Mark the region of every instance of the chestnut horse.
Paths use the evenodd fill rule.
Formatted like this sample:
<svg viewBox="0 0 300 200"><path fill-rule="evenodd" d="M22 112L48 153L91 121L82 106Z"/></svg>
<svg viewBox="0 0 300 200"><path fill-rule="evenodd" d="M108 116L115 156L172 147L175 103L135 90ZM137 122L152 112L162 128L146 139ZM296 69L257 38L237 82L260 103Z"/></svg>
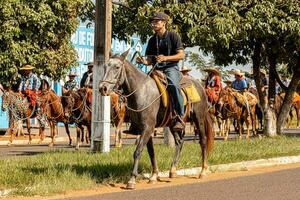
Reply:
<svg viewBox="0 0 300 200"><path fill-rule="evenodd" d="M120 95L117 95L119 94L113 92L113 93L110 94L111 100L111 119L112 123L115 127L115 147L119 148L120 147L122 146L122 132L121 128L124 121L125 121L126 109L126 104L124 100L120 99Z"/></svg>
<svg viewBox="0 0 300 200"><path fill-rule="evenodd" d="M68 125L69 121L65 118L63 110L63 105L62 105L60 97L56 95L56 93L49 87L49 83L45 80L43 80L42 83L43 87L41 95L39 98L39 100L41 112L46 118L50 127L50 133L51 141L48 146L53 146L55 141L54 140L54 139L58 132L57 129L57 123L59 122L63 122L69 139L69 146L70 144L71 146L72 142ZM41 131L40 136L40 141L41 143L44 139L44 131Z"/></svg>
<svg viewBox="0 0 300 200"><path fill-rule="evenodd" d="M241 104L240 101L238 101L237 97L239 93L231 88L227 88L222 90L221 95L220 93L219 106L221 115L224 120L233 119L235 119L237 123L238 131L240 140L242 138L243 128L243 122L247 123L246 124L247 130L246 138L248 139L250 136L250 131L249 127L250 125L250 120L252 123L253 134L256 135L256 123L255 108L257 100L251 105L250 103L249 108L250 113L249 114L245 104L245 103ZM224 141L225 140L227 140L229 131L228 129L225 133ZM226 123L227 129L228 127L230 122L227 121ZM255 97L254 94L253 97Z"/></svg>
<svg viewBox="0 0 300 200"><path fill-rule="evenodd" d="M78 91L69 90L63 87L62 86L62 90L63 96L62 94L61 101L63 106L63 110L64 116L68 121L73 122L76 124L76 128L77 136L76 145L75 149L78 150L80 145L80 141L83 142L84 138L84 126L87 127L86 144L90 143L91 129L91 122L92 114L89 102L91 97L89 95L92 90L87 88L83 88L78 90Z"/></svg>
<svg viewBox="0 0 300 200"><path fill-rule="evenodd" d="M155 127L160 127L164 119L165 113L169 108L164 107L161 100L161 95L155 81L148 75L144 73L125 59L128 53L128 51L119 56L111 57L105 66L105 75L99 86L102 95L109 95L114 91L119 88L123 89L124 93L127 97L127 107L130 112L130 120L141 136L136 147L134 154L134 164L131 178L127 184L127 189L135 189L136 177L138 174L138 166L141 155L146 144L152 165L152 174L150 181L154 182L157 181L158 175L158 168L154 151L152 134L153 134ZM205 93L204 89L196 79L190 77L189 80L193 85L201 97L200 101L192 103L190 112L185 115L184 120L192 120L195 126L195 131L199 132L200 143L202 155L202 168L200 177L206 175L206 171L208 167L207 158L209 153L213 146L214 140L214 132L212 126L212 121L208 109L207 97ZM161 126L169 126L175 140L176 147L176 151L171 168L170 173L171 178L175 176L178 162L184 139L184 131L174 131L172 128L174 123L170 123Z"/></svg>

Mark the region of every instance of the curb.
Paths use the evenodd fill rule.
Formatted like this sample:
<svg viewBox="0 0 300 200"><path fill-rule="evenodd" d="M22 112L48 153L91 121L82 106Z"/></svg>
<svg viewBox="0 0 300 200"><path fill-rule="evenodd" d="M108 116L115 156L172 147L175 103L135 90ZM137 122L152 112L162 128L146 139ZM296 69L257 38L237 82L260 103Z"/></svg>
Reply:
<svg viewBox="0 0 300 200"><path fill-rule="evenodd" d="M223 172L236 171L247 171L255 168L273 166L288 164L299 163L300 161L300 155L298 156L278 157L275 158L263 159L249 161L245 161L234 163L224 164L214 165L209 167L208 170L211 173ZM177 170L177 175L185 176L186 175L195 175L200 174L202 167L198 167L196 168L183 169ZM169 177L169 171L165 171L167 172L159 172L159 177L163 177L164 178ZM150 174L148 173L142 175L146 178L150 178Z"/></svg>
<svg viewBox="0 0 300 200"><path fill-rule="evenodd" d="M28 139L24 140L20 140L16 139L15 141L14 139L11 145L27 145L29 140ZM56 143L57 142L69 142L69 138L67 137L58 137L54 139ZM0 146L7 146L9 142L9 137L8 140L0 141ZM47 138L49 137L45 138L44 138L43 142L40 144L47 144L51 142L51 138ZM38 144L38 143L40 139L32 139L31 144ZM76 138L77 137L71 137L74 142Z"/></svg>

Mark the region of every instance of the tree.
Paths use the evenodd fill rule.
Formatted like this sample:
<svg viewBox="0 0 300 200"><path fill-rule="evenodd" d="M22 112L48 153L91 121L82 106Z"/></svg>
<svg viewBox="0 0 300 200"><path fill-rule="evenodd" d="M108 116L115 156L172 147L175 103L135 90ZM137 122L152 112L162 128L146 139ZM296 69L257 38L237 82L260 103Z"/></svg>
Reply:
<svg viewBox="0 0 300 200"><path fill-rule="evenodd" d="M93 3L89 0L62 0L58 1L52 0L3 0L0 5L0 71L1 83L5 85L11 85L18 77L18 69L23 65L29 63L36 67L35 71L39 74L45 75L57 80L64 76L69 69L77 65L77 54L71 43L71 36L75 31L79 23L79 18L84 19L91 17L93 7Z"/></svg>
<svg viewBox="0 0 300 200"><path fill-rule="evenodd" d="M176 4L165 4L160 1L153 1L151 5L133 0L127 0L130 10L121 10L117 8L113 11L116 23L114 27L114 35L120 38L125 38L129 35L136 33L144 40L152 34L148 18L155 11L163 11L169 14L172 20L168 27L179 33L187 46L199 46L204 53L211 53L214 57L216 64L225 66L232 63L241 64L252 63L255 81L258 89L259 97L263 110L266 125L264 132L268 135L275 135L282 132L282 125L286 118L291 105L291 101L293 94L300 80L299 74L300 66L299 56L300 48L300 20L299 16L300 10L300 2L292 0L263 0L259 1L255 0L244 1L234 0L227 1L207 0L197 0ZM285 89L287 89L287 93L277 121L277 117L273 108L275 89L275 79ZM290 85L288 89L284 87L280 80L276 69L279 64L288 64L293 77ZM270 76L269 99L265 99L261 90L260 76L259 69L265 66L269 71ZM124 23L130 21L129 24Z"/></svg>

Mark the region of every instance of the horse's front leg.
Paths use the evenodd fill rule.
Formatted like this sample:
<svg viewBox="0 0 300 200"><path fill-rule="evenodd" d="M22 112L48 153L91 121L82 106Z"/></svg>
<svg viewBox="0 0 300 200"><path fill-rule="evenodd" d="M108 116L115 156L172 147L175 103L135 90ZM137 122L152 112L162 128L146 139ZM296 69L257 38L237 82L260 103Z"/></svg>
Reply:
<svg viewBox="0 0 300 200"><path fill-rule="evenodd" d="M230 118L227 118L225 121L225 126L224 124L225 128L224 127L225 131L224 135L225 133L224 137L224 140L227 141L228 140L228 136L230 132L230 121L231 123Z"/></svg>
<svg viewBox="0 0 300 200"><path fill-rule="evenodd" d="M242 134L243 130L242 125L242 118L238 117L236 120L238 128L239 137L240 141L242 138Z"/></svg>
<svg viewBox="0 0 300 200"><path fill-rule="evenodd" d="M68 123L64 123L65 129L69 139L69 145L72 145L72 139L70 135L70 131L69 128Z"/></svg>
<svg viewBox="0 0 300 200"><path fill-rule="evenodd" d="M87 136L88 134L87 144L91 143L90 142L91 134L91 124L89 124L85 127L87 127ZM83 132L83 129L82 130Z"/></svg>
<svg viewBox="0 0 300 200"><path fill-rule="evenodd" d="M55 122L51 121L50 122L50 131L51 135L50 133L51 137L51 142L47 145L50 147L52 147L54 144L54 138L56 134L56 129L57 131Z"/></svg>
<svg viewBox="0 0 300 200"><path fill-rule="evenodd" d="M249 139L250 137L250 116L245 116L245 121L247 129L246 139Z"/></svg>
<svg viewBox="0 0 300 200"><path fill-rule="evenodd" d="M40 123L39 133L40 139L38 143L39 144L41 144L43 142L45 135L44 137L45 128L43 125L42 127Z"/></svg>
<svg viewBox="0 0 300 200"><path fill-rule="evenodd" d="M118 148L122 147L122 143L121 139L122 135L121 137L122 131L121 133L121 128L123 121L119 120L118 121L117 125L116 123L115 136L115 147Z"/></svg>
<svg viewBox="0 0 300 200"><path fill-rule="evenodd" d="M185 133L184 131L174 131L170 128L172 134L174 138L176 147L176 150L171 167L169 174L170 179L171 178L174 178L176 175L177 166L179 159L183 144L184 140L183 141L183 137ZM196 131L198 130L196 128L194 133L199 135L199 138L201 138L200 133Z"/></svg>
<svg viewBox="0 0 300 200"><path fill-rule="evenodd" d="M252 113L251 111L251 120L252 124L253 136L256 136L257 132L256 134L256 117L255 110L256 110L254 106Z"/></svg>
<svg viewBox="0 0 300 200"><path fill-rule="evenodd" d="M28 144L31 144L32 139L31 132L30 119L28 119L30 118L26 119L26 125L29 136L29 140Z"/></svg>
<svg viewBox="0 0 300 200"><path fill-rule="evenodd" d="M138 164L144 147L148 142L154 129L155 128L149 129L149 128L143 131L142 130L142 134L138 142L136 149L134 153L134 165L131 177L127 184L126 188L129 189L135 189L136 182L136 178L138 174Z"/></svg>
<svg viewBox="0 0 300 200"><path fill-rule="evenodd" d="M154 148L153 143L153 137L151 136L147 144L147 148L149 156L151 161L152 167L152 176L150 177L149 182L152 183L156 182L158 178L158 169L157 162L155 156Z"/></svg>
<svg viewBox="0 0 300 200"><path fill-rule="evenodd" d="M10 126L7 131L7 134L11 135L10 136L9 142L8 142L7 146L10 146L12 144L14 137L15 134L14 127ZM13 123L12 124L13 126Z"/></svg>
<svg viewBox="0 0 300 200"><path fill-rule="evenodd" d="M76 131L77 135L76 140L76 145L75 149L78 150L79 150L80 144L82 140L80 139L84 137L84 127L83 129L82 125L76 125Z"/></svg>

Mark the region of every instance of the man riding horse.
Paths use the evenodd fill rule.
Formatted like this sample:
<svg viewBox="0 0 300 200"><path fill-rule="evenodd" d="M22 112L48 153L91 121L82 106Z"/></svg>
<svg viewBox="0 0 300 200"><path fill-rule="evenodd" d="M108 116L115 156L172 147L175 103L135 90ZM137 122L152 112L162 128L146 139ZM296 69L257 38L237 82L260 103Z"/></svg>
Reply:
<svg viewBox="0 0 300 200"><path fill-rule="evenodd" d="M35 67L32 66L28 64L20 68L20 72L22 76L21 81L19 86L19 90L28 100L31 106L33 107L37 106L37 98L39 87L40 89L41 82L37 75L32 72L32 71Z"/></svg>
<svg viewBox="0 0 300 200"><path fill-rule="evenodd" d="M69 90L78 90L79 88L79 86L76 80L75 81L75 77L78 75L76 73L70 72L68 76L69 78L69 79L64 85L65 88Z"/></svg>
<svg viewBox="0 0 300 200"><path fill-rule="evenodd" d="M206 93L208 97L208 101L213 105L217 103L219 98L219 97L222 87L220 73L217 69L213 68L210 68L203 70L209 73L208 74L206 81L205 79L205 87Z"/></svg>
<svg viewBox="0 0 300 200"><path fill-rule="evenodd" d="M250 115L250 111L248 99L245 93L247 91L247 87L248 89L247 83L244 77L244 72L243 74L240 70L236 70L234 71L235 79L232 83L232 88L236 90L242 94L243 96L243 98L237 98L241 103L245 105L247 109L248 115Z"/></svg>
<svg viewBox="0 0 300 200"><path fill-rule="evenodd" d="M182 60L185 56L180 36L174 32L168 31L167 28L167 24L169 16L162 12L157 12L151 19L151 23L152 27L155 32L154 36L149 39L147 48L146 53L147 59L141 58L142 57L137 58L137 63L142 64L155 66L157 70L162 71L166 75L168 83L167 89L170 94L171 99L173 107L176 113L175 121L176 120L173 130L184 130L185 125L182 119L184 112L183 97L181 93L180 86L180 80L181 76L178 65L179 60Z"/></svg>

